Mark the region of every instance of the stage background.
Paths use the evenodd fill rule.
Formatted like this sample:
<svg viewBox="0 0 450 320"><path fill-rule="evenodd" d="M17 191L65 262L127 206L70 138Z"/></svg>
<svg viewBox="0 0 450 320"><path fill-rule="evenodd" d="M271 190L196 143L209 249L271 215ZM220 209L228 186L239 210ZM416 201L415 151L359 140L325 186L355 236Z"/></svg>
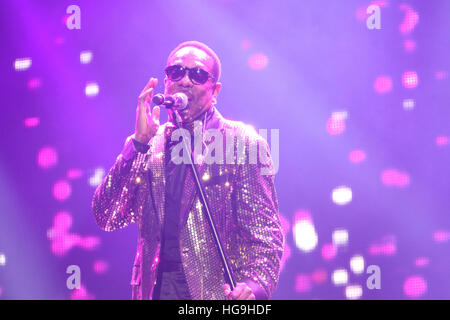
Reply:
<svg viewBox="0 0 450 320"><path fill-rule="evenodd" d="M0 225L0 299L129 299L131 295L130 279L136 244L137 230L135 225L113 233L102 232L96 224L90 207L94 190L121 151L125 138L133 133L138 95L151 76L159 79L156 92L163 92L163 73L168 53L181 41L199 40L213 48L221 59L223 88L218 98L218 109L227 118L243 121L259 129L279 129L279 166L276 183L286 242L279 284L273 299L450 299L450 81L450 1L362 1L358 0L258 1L227 0L205 1L41 1L12 0L0 2L0 86L1 90ZM66 288L66 267L77 264L81 269L82 289L71 291ZM366 8L373 3L380 8L381 29L368 29ZM80 6L81 29L68 29L66 9L71 5ZM367 288L368 268L377 265L381 273L381 289Z"/></svg>

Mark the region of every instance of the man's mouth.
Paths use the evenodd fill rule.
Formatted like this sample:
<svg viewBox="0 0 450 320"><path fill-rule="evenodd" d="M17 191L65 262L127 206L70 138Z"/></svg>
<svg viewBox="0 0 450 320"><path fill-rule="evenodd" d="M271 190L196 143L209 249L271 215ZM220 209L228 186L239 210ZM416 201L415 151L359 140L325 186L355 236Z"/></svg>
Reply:
<svg viewBox="0 0 450 320"><path fill-rule="evenodd" d="M185 94L187 96L188 100L189 101L193 100L193 97L191 93L183 91L178 91L181 93Z"/></svg>

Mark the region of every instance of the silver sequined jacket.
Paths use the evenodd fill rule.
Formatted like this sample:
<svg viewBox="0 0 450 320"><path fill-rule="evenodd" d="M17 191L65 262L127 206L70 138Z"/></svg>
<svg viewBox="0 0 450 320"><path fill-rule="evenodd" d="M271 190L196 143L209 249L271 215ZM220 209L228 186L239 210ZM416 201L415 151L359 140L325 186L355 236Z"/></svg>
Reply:
<svg viewBox="0 0 450 320"><path fill-rule="evenodd" d="M244 164L237 157L243 154L235 148L234 165L224 158L223 163L208 164L204 162L196 165L204 187L216 228L236 282L245 282L250 285L258 298L270 298L277 285L284 241L278 214L278 204L274 183L273 165L267 142L250 127L240 122L224 119L214 107L213 114L204 129L218 129L223 135L230 134L244 142L245 156L249 157L249 150L258 146L268 159L263 163L246 160ZM165 139L168 130L174 130L172 122L165 122L150 141L147 153L141 153L136 151L129 136L122 152L95 192L92 203L92 207L97 224L105 231L113 231L137 222L139 230L137 248L131 279L132 299L151 299L156 279L160 250L164 215L165 187ZM189 168L185 181L181 203L179 244L183 268L192 299L226 299L221 286L225 283L224 271L195 183L192 172ZM273 174L262 173L264 169Z"/></svg>

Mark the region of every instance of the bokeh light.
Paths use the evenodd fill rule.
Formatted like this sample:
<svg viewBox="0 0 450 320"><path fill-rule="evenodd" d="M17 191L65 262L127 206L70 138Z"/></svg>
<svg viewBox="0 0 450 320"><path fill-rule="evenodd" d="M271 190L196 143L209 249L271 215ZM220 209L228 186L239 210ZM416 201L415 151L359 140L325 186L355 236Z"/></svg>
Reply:
<svg viewBox="0 0 450 320"><path fill-rule="evenodd" d="M395 237L393 236L385 236L380 240L373 243L369 245L369 247L368 251L370 255L377 256L392 256L396 254L397 250L397 242Z"/></svg>
<svg viewBox="0 0 450 320"><path fill-rule="evenodd" d="M6 256L5 254L0 252L0 266L5 266L6 264Z"/></svg>
<svg viewBox="0 0 450 320"><path fill-rule="evenodd" d="M354 150L349 153L349 161L353 163L358 163L363 162L366 158L366 153L362 150Z"/></svg>
<svg viewBox="0 0 450 320"><path fill-rule="evenodd" d="M71 296L71 300L91 300L95 299L95 296L89 292L88 291L84 285L82 284L80 287L80 289L76 289L72 290Z"/></svg>
<svg viewBox="0 0 450 320"><path fill-rule="evenodd" d="M58 162L58 156L57 151L52 147L48 147L48 146L40 149L37 156L37 162L39 166L43 169L48 169L55 166Z"/></svg>
<svg viewBox="0 0 450 320"><path fill-rule="evenodd" d="M94 97L98 95L99 91L99 87L97 83L95 82L88 82L86 85L85 89L85 93L87 97Z"/></svg>
<svg viewBox="0 0 450 320"><path fill-rule="evenodd" d="M344 205L349 204L352 200L352 191L350 187L344 186L338 186L332 190L332 194L331 197L333 202L338 205Z"/></svg>
<svg viewBox="0 0 450 320"><path fill-rule="evenodd" d="M417 298L421 297L426 293L427 289L427 283L425 279L423 277L419 276L410 276L405 280L403 288L403 291L406 296L410 298Z"/></svg>
<svg viewBox="0 0 450 320"><path fill-rule="evenodd" d="M414 71L406 71L408 72L404 72L402 76L402 83L405 88L410 89L417 87L419 81L417 73Z"/></svg>
<svg viewBox="0 0 450 320"><path fill-rule="evenodd" d="M251 55L248 60L248 64L251 69L256 70L261 70L267 67L269 60L267 56L261 53L257 53L252 55Z"/></svg>
<svg viewBox="0 0 450 320"><path fill-rule="evenodd" d="M338 269L332 272L332 281L335 286L339 286L347 284L348 280L348 274L347 270L343 269Z"/></svg>
<svg viewBox="0 0 450 320"><path fill-rule="evenodd" d="M415 106L415 100L413 99L404 99L403 102L403 109L406 110L413 110Z"/></svg>
<svg viewBox="0 0 450 320"><path fill-rule="evenodd" d="M32 59L30 58L17 58L14 63L14 67L16 71L23 71L27 70L31 67L32 63Z"/></svg>
<svg viewBox="0 0 450 320"><path fill-rule="evenodd" d="M321 254L324 260L331 260L335 258L337 254L337 247L333 244L328 243L323 245L321 250Z"/></svg>
<svg viewBox="0 0 450 320"><path fill-rule="evenodd" d="M295 283L295 291L299 293L307 292L311 290L312 288L312 284L311 277L307 274L300 274L296 276Z"/></svg>
<svg viewBox="0 0 450 320"><path fill-rule="evenodd" d="M35 77L28 80L27 84L27 88L30 90L34 90L39 88L40 86L41 88L42 83L41 79L37 77Z"/></svg>
<svg viewBox="0 0 450 320"><path fill-rule="evenodd" d="M343 246L348 244L348 231L344 229L337 229L333 231L332 236L332 240L334 245L339 246Z"/></svg>
<svg viewBox="0 0 450 320"><path fill-rule="evenodd" d="M325 283L327 280L327 273L325 269L320 268L315 270L314 270L311 275L311 279L313 282L314 283L318 285L321 284Z"/></svg>
<svg viewBox="0 0 450 320"><path fill-rule="evenodd" d="M24 123L25 127L29 127L30 128L35 127L39 125L40 121L39 117L29 117L24 120Z"/></svg>
<svg viewBox="0 0 450 320"><path fill-rule="evenodd" d="M365 264L363 256L359 255L354 255L350 260L350 268L354 274L360 274L364 272L365 270Z"/></svg>
<svg viewBox="0 0 450 320"><path fill-rule="evenodd" d="M55 183L53 187L53 194L54 198L60 201L62 201L66 200L71 196L72 190L71 186L67 180L60 180L56 182Z"/></svg>
<svg viewBox="0 0 450 320"><path fill-rule="evenodd" d="M449 145L450 138L447 136L438 136L435 141L437 146L444 146Z"/></svg>
<svg viewBox="0 0 450 320"><path fill-rule="evenodd" d="M93 269L95 273L99 274L103 274L107 272L109 268L109 264L104 260L96 260L93 265Z"/></svg>
<svg viewBox="0 0 450 320"><path fill-rule="evenodd" d="M92 60L93 55L91 51L85 50L87 51L82 51L80 54L80 63L83 64L89 64Z"/></svg>
<svg viewBox="0 0 450 320"><path fill-rule="evenodd" d="M97 168L93 171L95 172L89 177L88 181L90 186L95 187L97 187L102 181L105 174L105 170L102 168Z"/></svg>
<svg viewBox="0 0 450 320"><path fill-rule="evenodd" d="M409 5L403 3L399 5L400 10L404 11L404 18L402 22L399 27L400 32L403 34L408 34L412 32L416 26L419 21L419 14Z"/></svg>
<svg viewBox="0 0 450 320"><path fill-rule="evenodd" d="M377 93L381 94L385 94L391 91L393 86L392 79L388 76L380 76L376 78L374 84L374 89Z"/></svg>
<svg viewBox="0 0 450 320"><path fill-rule="evenodd" d="M390 187L397 187L402 188L408 186L410 183L410 178L408 174L404 172L399 171L395 169L387 169L382 171L381 176L381 180L384 185Z"/></svg>
<svg viewBox="0 0 450 320"><path fill-rule="evenodd" d="M310 252L316 248L318 241L318 237L313 223L310 214L306 211L302 210L296 213L294 222L293 227L293 234L295 242L297 248L304 252Z"/></svg>
<svg viewBox="0 0 450 320"><path fill-rule="evenodd" d="M359 285L349 285L345 287L345 295L347 299L352 300L360 299L363 293L363 290L361 286Z"/></svg>
<svg viewBox="0 0 450 320"><path fill-rule="evenodd" d="M416 259L414 263L416 267L420 267L419 268L428 266L429 264L429 259L425 257L420 257Z"/></svg>
<svg viewBox="0 0 450 320"><path fill-rule="evenodd" d="M347 113L345 112L333 112L331 116L327 121L326 127L327 131L330 135L337 135L341 134L345 131L346 125L345 126L345 121L347 117Z"/></svg>

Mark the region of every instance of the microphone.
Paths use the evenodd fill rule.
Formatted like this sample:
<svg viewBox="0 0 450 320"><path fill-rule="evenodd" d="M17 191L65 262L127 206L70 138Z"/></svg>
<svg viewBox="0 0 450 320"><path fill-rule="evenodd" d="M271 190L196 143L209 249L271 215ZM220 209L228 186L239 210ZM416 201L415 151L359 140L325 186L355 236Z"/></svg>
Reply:
<svg viewBox="0 0 450 320"><path fill-rule="evenodd" d="M167 108L174 108L180 110L182 110L186 108L188 103L188 97L183 93L176 93L173 95L156 94L152 99L152 102L156 104L157 105L161 105Z"/></svg>

